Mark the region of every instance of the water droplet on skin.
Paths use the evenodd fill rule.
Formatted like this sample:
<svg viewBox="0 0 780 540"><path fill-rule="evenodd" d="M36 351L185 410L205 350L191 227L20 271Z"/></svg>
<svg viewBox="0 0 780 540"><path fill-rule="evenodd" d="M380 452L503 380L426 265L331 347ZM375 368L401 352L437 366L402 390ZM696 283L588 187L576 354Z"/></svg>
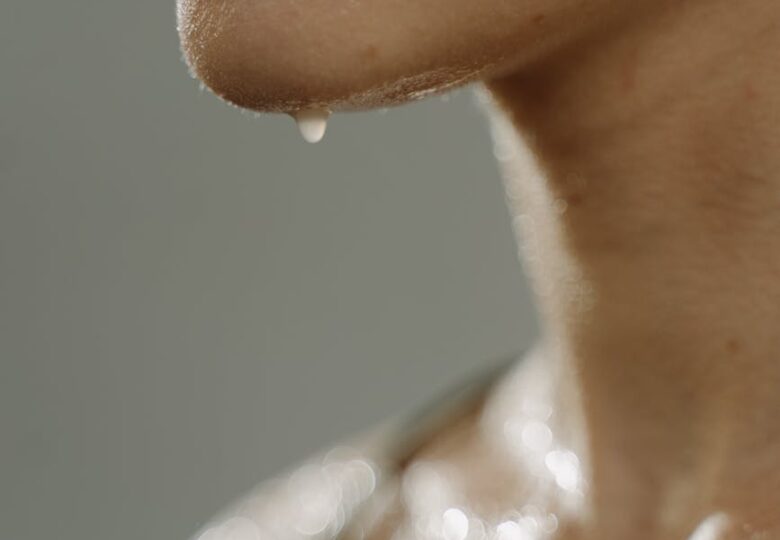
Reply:
<svg viewBox="0 0 780 540"><path fill-rule="evenodd" d="M330 115L330 111L323 108L312 108L310 109L304 109L291 113L297 124L301 134L305 141L312 143L317 143L322 139L325 133L327 125L327 121Z"/></svg>
<svg viewBox="0 0 780 540"><path fill-rule="evenodd" d="M469 521L467 516L460 510L456 508L450 508L444 512L442 519L442 535L445 540L465 540L468 535L469 527Z"/></svg>
<svg viewBox="0 0 780 540"><path fill-rule="evenodd" d="M497 527L496 532L497 540L532 540L533 538L532 534L526 529L518 523L513 521L508 521L500 523Z"/></svg>
<svg viewBox="0 0 780 540"><path fill-rule="evenodd" d="M729 518L723 513L717 513L709 516L703 520L689 538L688 540L716 540L721 537L721 536L729 524Z"/></svg>
<svg viewBox="0 0 780 540"><path fill-rule="evenodd" d="M579 460L573 452L561 450L554 450L547 453L544 459L545 464L550 472L553 474L555 480L559 487L567 491L572 492L576 491L579 487L581 483L581 476Z"/></svg>

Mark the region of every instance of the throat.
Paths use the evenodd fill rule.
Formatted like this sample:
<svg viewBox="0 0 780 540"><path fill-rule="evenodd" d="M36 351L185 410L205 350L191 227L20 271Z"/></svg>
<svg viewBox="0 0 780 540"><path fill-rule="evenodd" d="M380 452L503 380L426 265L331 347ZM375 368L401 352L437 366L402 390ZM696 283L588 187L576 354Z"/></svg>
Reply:
<svg viewBox="0 0 780 540"><path fill-rule="evenodd" d="M715 9L704 12L698 2L655 16L646 29L587 44L566 56L487 84L496 102L491 115L498 158L502 161L509 204L542 319L544 345L556 366L572 380L560 387L579 396L566 415L580 418L587 443L590 526L605 538L684 538L706 516L722 512L757 530L772 528L778 520L772 515L780 499L772 488L780 479L780 331L780 171L780 77L769 52L779 50L778 35L765 20L778 21L778 8L751 1L744 19L735 25ZM694 35L677 34L677 28L691 28L689 18L696 18L700 32ZM686 62L674 61L681 49L686 49ZM733 25L724 37L723 25Z"/></svg>

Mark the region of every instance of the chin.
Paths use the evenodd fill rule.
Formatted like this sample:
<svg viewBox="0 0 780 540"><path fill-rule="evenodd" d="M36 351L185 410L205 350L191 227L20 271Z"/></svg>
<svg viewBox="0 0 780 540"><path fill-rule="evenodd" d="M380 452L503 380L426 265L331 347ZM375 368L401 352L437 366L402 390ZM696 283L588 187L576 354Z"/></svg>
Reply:
<svg viewBox="0 0 780 540"><path fill-rule="evenodd" d="M177 0L177 21L184 56L193 74L218 96L237 106L261 112L287 112L316 107L340 110L391 106L493 75L532 57L555 41L576 3L569 0L506 2L495 0L305 0Z"/></svg>

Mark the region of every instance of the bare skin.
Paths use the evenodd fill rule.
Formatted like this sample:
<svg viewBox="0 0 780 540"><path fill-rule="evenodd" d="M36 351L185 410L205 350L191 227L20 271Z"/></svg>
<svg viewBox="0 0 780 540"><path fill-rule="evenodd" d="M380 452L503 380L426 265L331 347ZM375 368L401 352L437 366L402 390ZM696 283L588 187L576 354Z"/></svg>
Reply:
<svg viewBox="0 0 780 540"><path fill-rule="evenodd" d="M510 210L517 219L544 326L539 374L549 387L556 434L581 458L587 488L551 538L664 540L687 538L708 515L723 514L729 521L707 539L780 538L780 284L780 4L772 0L690 0L653 2L540 0L505 2L374 0L362 2L270 0L193 0L180 2L181 35L194 72L223 97L242 106L269 111L290 110L313 105L347 109L396 103L474 79L483 79L493 97L497 144L501 145ZM529 482L510 460L495 456L488 429L490 406L483 416L456 427L418 457L460 466L466 488L473 486L474 505L496 501L511 505ZM504 465L511 480L500 489L480 488L484 473ZM555 494L546 495L549 507L560 510Z"/></svg>

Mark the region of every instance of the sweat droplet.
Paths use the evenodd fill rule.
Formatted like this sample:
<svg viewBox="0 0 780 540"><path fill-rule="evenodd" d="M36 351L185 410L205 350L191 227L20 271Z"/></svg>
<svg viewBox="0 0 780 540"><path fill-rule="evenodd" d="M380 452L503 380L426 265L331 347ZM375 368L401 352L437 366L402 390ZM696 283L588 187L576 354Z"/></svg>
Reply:
<svg viewBox="0 0 780 540"><path fill-rule="evenodd" d="M465 540L468 535L469 529L469 521L467 516L460 510L456 508L450 508L444 512L442 519L442 535L445 540Z"/></svg>
<svg viewBox="0 0 780 540"><path fill-rule="evenodd" d="M317 143L323 138L327 125L327 121L331 113L327 109L313 108L300 110L291 114L296 121L302 137L309 143Z"/></svg>
<svg viewBox="0 0 780 540"><path fill-rule="evenodd" d="M709 516L700 523L688 540L716 540L721 537L722 534L729 524L729 519L724 513L717 513Z"/></svg>

